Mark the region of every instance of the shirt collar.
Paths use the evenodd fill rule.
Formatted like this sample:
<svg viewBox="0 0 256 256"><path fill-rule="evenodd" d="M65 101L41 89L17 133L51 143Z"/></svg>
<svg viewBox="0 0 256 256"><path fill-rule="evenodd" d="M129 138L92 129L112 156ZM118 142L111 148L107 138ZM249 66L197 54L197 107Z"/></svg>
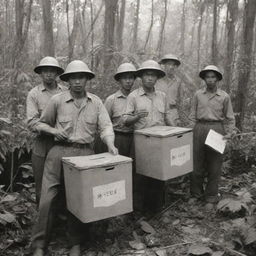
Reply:
<svg viewBox="0 0 256 256"><path fill-rule="evenodd" d="M140 96L147 95L147 94L142 86L140 88L139 86L138 92ZM155 93L155 89L154 87L154 91Z"/></svg>
<svg viewBox="0 0 256 256"><path fill-rule="evenodd" d="M127 98L127 96L123 94L121 90L118 90L116 93L116 97L118 98L123 97L123 98Z"/></svg>
<svg viewBox="0 0 256 256"><path fill-rule="evenodd" d="M74 101L74 99L70 92L70 91L69 89L65 95L63 95L65 102ZM92 100L91 94L87 92L86 93L86 99Z"/></svg>
<svg viewBox="0 0 256 256"><path fill-rule="evenodd" d="M46 91L47 89L45 87L43 83L42 83L39 85L39 89L42 91ZM62 88L56 81L57 88L61 90Z"/></svg>
<svg viewBox="0 0 256 256"><path fill-rule="evenodd" d="M215 93L216 95L221 96L221 92L219 88L217 88L217 91ZM206 88L207 87L203 88L202 92L205 94L207 92Z"/></svg>

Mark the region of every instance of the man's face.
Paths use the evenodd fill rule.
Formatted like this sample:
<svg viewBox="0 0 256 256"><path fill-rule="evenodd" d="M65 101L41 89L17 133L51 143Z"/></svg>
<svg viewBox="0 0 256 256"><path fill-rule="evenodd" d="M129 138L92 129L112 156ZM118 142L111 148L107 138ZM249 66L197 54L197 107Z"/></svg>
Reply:
<svg viewBox="0 0 256 256"><path fill-rule="evenodd" d="M211 71L207 71L209 72L206 72L204 79L208 88L211 89L212 89L217 85L218 79L218 78L215 72Z"/></svg>
<svg viewBox="0 0 256 256"><path fill-rule="evenodd" d="M168 60L166 61L165 61L163 65L164 67L165 73L166 71L167 76L173 75L175 72L175 71L178 67L177 62L173 60Z"/></svg>
<svg viewBox="0 0 256 256"><path fill-rule="evenodd" d="M58 74L57 71L57 69L53 67L42 67L41 72L40 74L42 79L44 83L48 84L52 84L55 81Z"/></svg>
<svg viewBox="0 0 256 256"><path fill-rule="evenodd" d="M143 72L141 77L143 86L146 88L150 89L153 88L158 78L157 73L156 71L152 70L147 70Z"/></svg>
<svg viewBox="0 0 256 256"><path fill-rule="evenodd" d="M75 93L84 93L86 84L88 80L89 80L87 75L83 73L74 73L69 76L69 80L70 90Z"/></svg>
<svg viewBox="0 0 256 256"><path fill-rule="evenodd" d="M135 78L134 74L130 73L125 73L121 74L121 75L119 79L119 82L121 86L121 88L125 90L130 91L134 83L135 79Z"/></svg>

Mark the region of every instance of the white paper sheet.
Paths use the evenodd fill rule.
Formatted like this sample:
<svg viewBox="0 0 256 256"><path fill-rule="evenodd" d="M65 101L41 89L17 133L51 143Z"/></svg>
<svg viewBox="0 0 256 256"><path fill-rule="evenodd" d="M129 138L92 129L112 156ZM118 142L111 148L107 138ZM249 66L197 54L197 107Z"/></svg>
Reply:
<svg viewBox="0 0 256 256"><path fill-rule="evenodd" d="M205 141L205 145L209 146L210 147L216 151L222 154L223 154L226 146L226 140L223 139L223 135L222 135L211 129L210 130Z"/></svg>
<svg viewBox="0 0 256 256"><path fill-rule="evenodd" d="M170 165L173 166L181 166L186 163L186 162L190 160L190 145L185 145L183 146L171 149L170 154Z"/></svg>
<svg viewBox="0 0 256 256"><path fill-rule="evenodd" d="M124 200L126 199L126 195L125 180L120 180L122 181L119 181L107 184L94 187L93 188L93 204L94 208L97 207L108 207L113 205L120 201Z"/></svg>

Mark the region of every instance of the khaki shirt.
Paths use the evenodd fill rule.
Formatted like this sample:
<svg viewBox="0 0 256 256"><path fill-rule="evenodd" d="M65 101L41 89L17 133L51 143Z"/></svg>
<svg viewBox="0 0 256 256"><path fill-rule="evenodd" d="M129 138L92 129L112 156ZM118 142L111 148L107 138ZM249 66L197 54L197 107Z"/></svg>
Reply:
<svg viewBox="0 0 256 256"><path fill-rule="evenodd" d="M127 115L132 115L137 112L145 110L148 112L148 116L140 119L133 125L135 130L149 127L156 126L172 125L172 121L169 120L168 113L169 109L167 105L166 96L163 92L155 90L152 96L146 94L142 86L129 94L127 98L127 106L125 115L123 119L127 119Z"/></svg>
<svg viewBox="0 0 256 256"><path fill-rule="evenodd" d="M74 99L69 90L60 94L59 94L52 97L42 114L39 125L45 126L43 125L46 124L52 127L56 128L60 130L64 130L68 135L68 142L75 143L85 144L93 142L95 138L95 134L98 128L102 139L106 136L114 136L113 127L107 111L102 102L96 95L89 93L88 92L79 109L75 104Z"/></svg>
<svg viewBox="0 0 256 256"><path fill-rule="evenodd" d="M166 95L167 101L169 105L170 108L177 107L180 105L183 97L183 89L182 84L180 79L175 76L173 79L167 78L169 77L164 77L158 80L155 86L155 89L164 92Z"/></svg>
<svg viewBox="0 0 256 256"><path fill-rule="evenodd" d="M133 131L133 127L128 127L124 125L124 120L123 115L125 114L127 102L127 96L122 93L121 90L118 90L117 92L113 94L108 97L107 98L105 102L105 106L108 112L110 117L113 124L113 127L115 131L124 132L124 133L131 132Z"/></svg>
<svg viewBox="0 0 256 256"><path fill-rule="evenodd" d="M66 90L67 90L67 88L58 84L56 90L52 92L47 90L43 84L41 84L31 89L28 94L26 103L27 123L30 130L35 132L36 130L36 126L40 118L42 112L45 108L49 101L52 96L58 93L60 93Z"/></svg>
<svg viewBox="0 0 256 256"><path fill-rule="evenodd" d="M231 132L235 129L235 119L232 106L230 97L227 93L222 90L218 89L215 93L211 94L207 92L206 87L197 91L194 96L192 102L192 111L190 115L190 119L194 122L199 121L222 121L224 126L225 131L227 134Z"/></svg>

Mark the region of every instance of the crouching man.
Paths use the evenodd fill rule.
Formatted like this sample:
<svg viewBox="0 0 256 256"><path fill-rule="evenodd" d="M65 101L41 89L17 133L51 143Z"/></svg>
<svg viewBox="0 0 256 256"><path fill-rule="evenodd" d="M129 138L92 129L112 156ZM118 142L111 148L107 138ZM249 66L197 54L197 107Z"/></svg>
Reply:
<svg viewBox="0 0 256 256"><path fill-rule="evenodd" d="M101 101L96 95L86 92L85 87L88 80L92 79L95 75L83 61L75 60L70 63L67 67L65 73L60 76L60 79L69 83L69 90L53 97L49 102L48 106L42 114L40 121L37 127L38 130L54 136L56 142L54 147L50 150L46 159L43 177L41 197L39 207L39 217L34 229L32 240L32 244L34 248L34 256L40 256L44 255L50 235L53 211L52 207L58 194L64 186L62 164L62 157L68 157L94 154L92 147L95 137L96 130L99 129L101 137L106 144L110 153L117 154L118 152L114 145L114 134L112 124L106 109ZM82 235L82 227L81 222L69 212L67 221L68 227L68 234L71 247L70 256L76 256L80 255L80 246Z"/></svg>

